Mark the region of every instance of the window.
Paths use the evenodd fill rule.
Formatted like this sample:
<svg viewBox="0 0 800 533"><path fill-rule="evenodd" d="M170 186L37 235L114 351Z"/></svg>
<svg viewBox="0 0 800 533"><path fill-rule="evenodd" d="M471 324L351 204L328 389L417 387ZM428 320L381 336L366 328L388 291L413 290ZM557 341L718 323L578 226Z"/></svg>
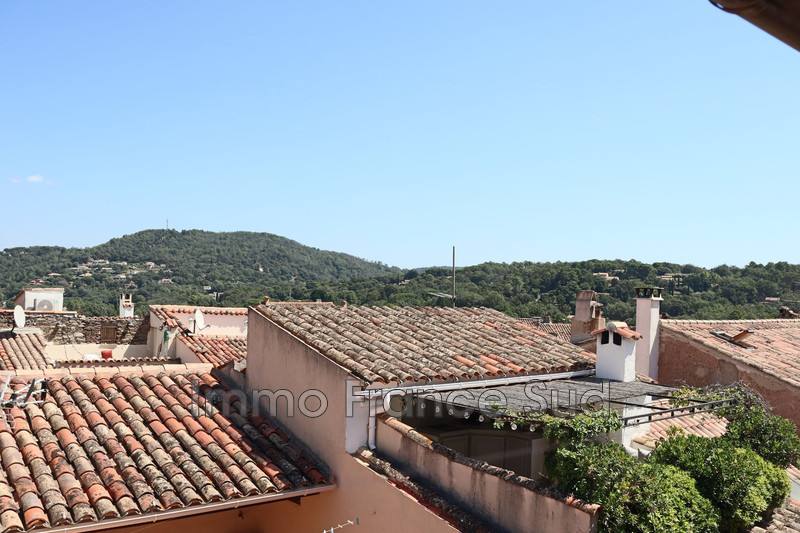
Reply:
<svg viewBox="0 0 800 533"><path fill-rule="evenodd" d="M620 334L615 332L613 335L613 343L618 346L622 344L622 338Z"/></svg>
<svg viewBox="0 0 800 533"><path fill-rule="evenodd" d="M100 337L100 343L117 343L117 324L104 324L101 326Z"/></svg>
<svg viewBox="0 0 800 533"><path fill-rule="evenodd" d="M601 335L601 344L603 344L604 345L609 343L609 331L605 330L607 331L603 331Z"/></svg>

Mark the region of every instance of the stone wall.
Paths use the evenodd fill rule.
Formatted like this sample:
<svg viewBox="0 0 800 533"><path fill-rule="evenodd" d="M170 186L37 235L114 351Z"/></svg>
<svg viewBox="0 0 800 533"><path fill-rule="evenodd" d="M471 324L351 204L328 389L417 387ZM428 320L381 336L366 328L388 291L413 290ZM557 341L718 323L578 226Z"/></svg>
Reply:
<svg viewBox="0 0 800 533"><path fill-rule="evenodd" d="M37 328L41 330L46 340L54 344L92 343L99 344L146 344L149 327L149 316L139 316L130 318L114 317L88 317L70 312L42 312L26 311L26 328ZM0 311L0 329L10 329L13 324L13 311ZM102 342L102 334L103 326L113 327L115 331L115 342L108 341Z"/></svg>

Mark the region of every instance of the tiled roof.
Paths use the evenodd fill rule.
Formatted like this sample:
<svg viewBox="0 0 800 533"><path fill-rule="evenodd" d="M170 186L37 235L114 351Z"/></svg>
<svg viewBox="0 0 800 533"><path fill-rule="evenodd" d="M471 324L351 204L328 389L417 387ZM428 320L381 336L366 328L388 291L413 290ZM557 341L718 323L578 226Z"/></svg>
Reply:
<svg viewBox="0 0 800 533"><path fill-rule="evenodd" d="M710 438L723 436L727 430L728 421L711 413L701 413L693 415L674 418L664 418L650 423L649 433L634 438L634 442L642 448L651 450L655 448L657 441L668 439L668 430L672 427L677 427L689 434ZM670 407L667 400L662 400L651 403L657 407Z"/></svg>
<svg viewBox="0 0 800 533"><path fill-rule="evenodd" d="M53 368L53 364L45 354L44 349L46 341L40 333L29 333L5 332L0 334L0 370L21 370Z"/></svg>
<svg viewBox="0 0 800 533"><path fill-rule="evenodd" d="M570 342L572 326L566 323L541 323L538 328L544 332L553 335L566 342Z"/></svg>
<svg viewBox="0 0 800 533"><path fill-rule="evenodd" d="M544 322L539 318L517 318L518 322L555 336L566 342L571 342L572 325L568 323L558 323Z"/></svg>
<svg viewBox="0 0 800 533"><path fill-rule="evenodd" d="M800 506L792 502L782 508L775 510L773 514L763 523L757 525L750 530L751 533L770 533L774 532L795 533L800 533Z"/></svg>
<svg viewBox="0 0 800 533"><path fill-rule="evenodd" d="M170 328L181 327L187 327L187 324L181 324L177 315L184 314L192 315L196 310L200 310L205 315L217 315L246 316L248 312L247 308L190 306L174 305L152 305L148 307L152 313Z"/></svg>
<svg viewBox="0 0 800 533"><path fill-rule="evenodd" d="M677 333L737 360L759 369L793 385L800 386L800 320L775 319L771 320L698 321L692 320L670 320L661 320L662 331ZM745 338L747 343L755 348L748 349L713 335L711 331L721 331L733 336L747 329L756 331Z"/></svg>
<svg viewBox="0 0 800 533"><path fill-rule="evenodd" d="M69 376L48 379L46 403L10 409L8 425L0 420L0 530L5 532L64 526L143 514L154 514L163 509L175 509L250 496L291 491L296 488L329 483L322 469L280 429L261 417L238 415L233 395L209 374L162 374ZM235 404L226 416L203 397L212 391ZM192 383L197 383L201 394L193 394ZM200 404L200 411L193 413L193 400ZM19 377L12 380L17 388L24 383Z"/></svg>
<svg viewBox="0 0 800 533"><path fill-rule="evenodd" d="M247 354L247 338L235 336L215 336L197 335L193 336L183 335L179 335L179 339L192 350L193 353L203 362L212 364L216 367L221 367L231 361L240 361L246 358Z"/></svg>
<svg viewBox="0 0 800 533"><path fill-rule="evenodd" d="M482 308L441 308L326 306L281 306L261 305L254 308L262 315L367 382L378 384L438 381L458 381L509 375L535 374L591 368L595 362L591 355L570 344L521 323L516 319L494 310Z"/></svg>

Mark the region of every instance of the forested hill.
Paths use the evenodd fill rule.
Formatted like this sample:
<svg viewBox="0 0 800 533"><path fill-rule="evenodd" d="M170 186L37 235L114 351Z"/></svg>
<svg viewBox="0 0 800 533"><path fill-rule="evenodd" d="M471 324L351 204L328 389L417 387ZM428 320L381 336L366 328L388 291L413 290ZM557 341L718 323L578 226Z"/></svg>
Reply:
<svg viewBox="0 0 800 533"><path fill-rule="evenodd" d="M669 263L647 264L632 260L592 260L580 262L532 263L522 262L508 264L488 263L457 269L457 306L482 306L491 307L515 316L528 317L550 315L554 321L564 321L574 310L578 290L589 289L597 291L606 317L634 324L635 309L634 288L638 286L659 286L665 289L661 310L676 318L720 319L777 318L779 306L785 305L797 311L800 306L800 266L780 262L763 265L752 263L742 268L722 265L712 269ZM292 297L337 301L343 299L355 304L450 305L449 300L428 294L434 292L449 294L452 288L449 268L431 268L423 271L416 270L374 278L320 284L311 282L293 286Z"/></svg>
<svg viewBox="0 0 800 533"><path fill-rule="evenodd" d="M0 304L11 305L11 299L25 286L64 286L67 307L91 315L116 315L118 293L131 292L141 311L146 303L187 303L201 305L242 305L269 293L274 285L289 286L310 281L319 282L370 277L400 271L382 264L361 259L342 253L319 250L273 234L244 232L220 233L202 231L148 230L118 238L92 248L32 247L6 249L0 252Z"/></svg>
<svg viewBox="0 0 800 533"><path fill-rule="evenodd" d="M217 233L201 231L147 230L86 249L50 247L13 248L0 252L0 302L8 306L21 288L29 286L63 286L67 308L89 315L116 315L118 294L132 292L138 313L146 312L146 304L183 304L217 306L245 306L262 300L265 294L276 300L343 300L356 305L450 305L449 300L428 294L451 292L451 270L438 267L403 271L341 253L321 251L275 235L260 233ZM579 262L482 264L456 270L457 306L488 306L515 316L526 317L550 315L554 321L564 321L573 311L578 290L597 290L606 318L634 322L634 287L646 285L665 288L662 310L675 318L729 319L777 317L780 304L796 310L800 307L800 266L785 263L749 264L743 268L722 265L712 269L669 263L648 264L633 260L592 260Z"/></svg>

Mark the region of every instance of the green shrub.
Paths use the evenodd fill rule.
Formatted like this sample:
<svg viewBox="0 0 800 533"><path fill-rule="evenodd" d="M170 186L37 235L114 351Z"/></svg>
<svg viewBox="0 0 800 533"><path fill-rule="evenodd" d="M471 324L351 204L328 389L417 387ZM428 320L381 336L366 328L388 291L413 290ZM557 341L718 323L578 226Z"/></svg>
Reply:
<svg viewBox="0 0 800 533"><path fill-rule="evenodd" d="M769 486L770 497L769 504L769 509L774 509L782 506L785 502L787 497L791 491L791 482L788 477L787 473L784 469L765 460L765 469L764 474Z"/></svg>
<svg viewBox="0 0 800 533"><path fill-rule="evenodd" d="M719 513L709 500L699 494L695 481L689 474L675 467L653 463L637 463L628 481L629 498L628 507L631 525L625 530L652 533L670 532L675 533L713 533L719 530Z"/></svg>
<svg viewBox="0 0 800 533"><path fill-rule="evenodd" d="M719 515L710 502L697 491L694 480L686 473L670 466L637 462L618 444L585 443L557 449L548 456L545 462L549 476L554 480L556 488L573 494L577 497L601 505L602 511L599 521L601 531L612 533L658 533L666 531L682 533L709 533L717 531Z"/></svg>
<svg viewBox="0 0 800 533"><path fill-rule="evenodd" d="M776 467L767 462L752 450L736 447L732 441L721 438L709 439L692 435L686 436L678 435L660 443L650 457L651 462L675 466L685 471L695 479L698 491L715 505L721 514L721 531L733 531L750 526L760 519L765 511L783 502L788 495L789 489L788 481L775 472Z"/></svg>
<svg viewBox="0 0 800 533"><path fill-rule="evenodd" d="M634 458L627 454L622 446L614 443L604 444L591 442L574 446L560 447L546 456L545 465L549 477L554 480L556 488L573 493L580 498L590 502L602 504L600 500L613 491L629 474L636 462Z"/></svg>
<svg viewBox="0 0 800 533"><path fill-rule="evenodd" d="M725 437L739 447L750 448L767 460L784 468L796 463L800 455L800 439L797 434L797 428L792 422L771 412L771 408L758 392L745 382L737 382L730 384L713 386L702 390L688 387L684 387L675 392L672 404L678 406L690 405L693 399L701 399L707 401L733 399L734 403L717 411L717 415L728 419L729 425Z"/></svg>
<svg viewBox="0 0 800 533"><path fill-rule="evenodd" d="M796 426L790 421L780 416L768 413L765 409L757 407L752 408L730 415L730 421L725 438L731 441L737 446L750 448L767 460L783 468L787 467L795 462L800 455L800 438L798 438Z"/></svg>

